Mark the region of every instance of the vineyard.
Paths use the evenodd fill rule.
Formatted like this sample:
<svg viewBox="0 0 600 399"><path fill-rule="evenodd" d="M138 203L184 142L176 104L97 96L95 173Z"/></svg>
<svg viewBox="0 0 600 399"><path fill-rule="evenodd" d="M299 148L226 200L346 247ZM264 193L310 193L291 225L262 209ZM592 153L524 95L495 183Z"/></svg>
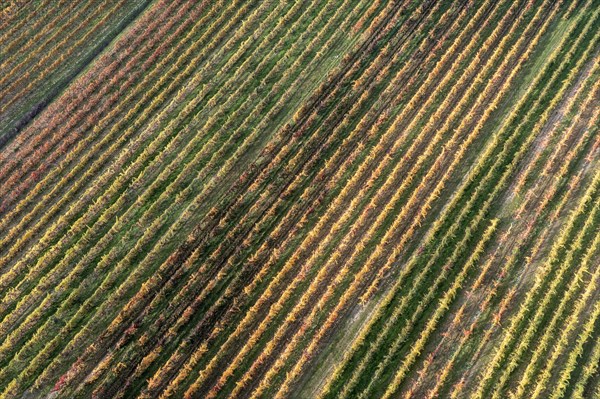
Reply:
<svg viewBox="0 0 600 399"><path fill-rule="evenodd" d="M276 398L535 399L600 398L600 0L265 0L13 0L0 5L0 399L61 398Z"/></svg>

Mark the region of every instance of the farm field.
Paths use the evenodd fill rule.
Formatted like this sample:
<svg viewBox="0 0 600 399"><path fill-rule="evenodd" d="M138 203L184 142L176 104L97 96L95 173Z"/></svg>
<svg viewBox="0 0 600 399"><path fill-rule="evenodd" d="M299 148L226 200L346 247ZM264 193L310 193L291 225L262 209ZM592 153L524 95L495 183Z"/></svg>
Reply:
<svg viewBox="0 0 600 399"><path fill-rule="evenodd" d="M0 4L0 398L320 398L428 398L519 399L600 398L600 0L397 0L108 0L19 0Z"/></svg>

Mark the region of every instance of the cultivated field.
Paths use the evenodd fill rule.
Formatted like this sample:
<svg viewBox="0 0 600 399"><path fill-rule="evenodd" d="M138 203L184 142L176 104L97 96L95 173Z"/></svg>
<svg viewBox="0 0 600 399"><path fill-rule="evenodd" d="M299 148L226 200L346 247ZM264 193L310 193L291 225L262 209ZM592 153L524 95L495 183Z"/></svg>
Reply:
<svg viewBox="0 0 600 399"><path fill-rule="evenodd" d="M0 398L320 398L430 398L517 399L600 398L600 0L263 0L19 0L0 4Z"/></svg>

